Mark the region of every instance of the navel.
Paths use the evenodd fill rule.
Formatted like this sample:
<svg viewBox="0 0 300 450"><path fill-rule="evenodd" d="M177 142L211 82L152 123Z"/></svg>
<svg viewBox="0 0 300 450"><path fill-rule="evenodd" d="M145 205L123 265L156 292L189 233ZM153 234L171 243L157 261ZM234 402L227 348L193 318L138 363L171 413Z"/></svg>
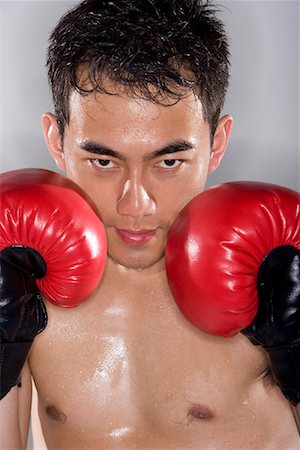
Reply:
<svg viewBox="0 0 300 450"><path fill-rule="evenodd" d="M59 409L52 405L50 405L46 408L46 412L49 418L54 421L57 422L61 423L65 423L67 419L66 415Z"/></svg>
<svg viewBox="0 0 300 450"><path fill-rule="evenodd" d="M198 404L193 404L190 408L187 415L189 420L210 420L214 418L214 414L211 409L206 406Z"/></svg>

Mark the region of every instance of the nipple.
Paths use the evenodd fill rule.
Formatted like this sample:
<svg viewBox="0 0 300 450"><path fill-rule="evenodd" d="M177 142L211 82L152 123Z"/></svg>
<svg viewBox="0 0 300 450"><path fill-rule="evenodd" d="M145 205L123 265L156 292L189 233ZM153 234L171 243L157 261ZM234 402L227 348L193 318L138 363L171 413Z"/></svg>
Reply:
<svg viewBox="0 0 300 450"><path fill-rule="evenodd" d="M214 415L210 408L206 407L207 406L197 404L193 404L190 408L188 412L188 419L191 421L196 419L198 420L202 419L203 420L210 420L214 418Z"/></svg>
<svg viewBox="0 0 300 450"><path fill-rule="evenodd" d="M54 406L53 405L49 405L46 409L46 412L50 419L56 422L65 423L67 419L66 415L60 410Z"/></svg>

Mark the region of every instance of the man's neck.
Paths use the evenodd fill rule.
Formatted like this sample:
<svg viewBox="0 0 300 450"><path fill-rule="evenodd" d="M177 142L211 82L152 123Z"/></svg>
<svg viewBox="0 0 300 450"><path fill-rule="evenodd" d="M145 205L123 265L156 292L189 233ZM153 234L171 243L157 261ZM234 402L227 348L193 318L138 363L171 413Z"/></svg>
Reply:
<svg viewBox="0 0 300 450"><path fill-rule="evenodd" d="M118 274L121 276L127 275L129 277L140 277L149 276L163 272L165 272L165 260L164 256L150 266L146 267L140 267L136 268L128 267L124 265L120 264L114 260L108 255L106 263L106 269L104 270L115 272L113 273Z"/></svg>

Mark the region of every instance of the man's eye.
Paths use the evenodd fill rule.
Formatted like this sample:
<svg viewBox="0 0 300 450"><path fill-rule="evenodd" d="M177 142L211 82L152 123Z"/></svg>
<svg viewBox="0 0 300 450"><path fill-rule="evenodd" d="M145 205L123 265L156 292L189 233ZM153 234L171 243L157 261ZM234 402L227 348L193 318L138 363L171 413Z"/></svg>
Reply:
<svg viewBox="0 0 300 450"><path fill-rule="evenodd" d="M165 169L178 167L182 162L181 160L175 159L167 159L159 162L158 165L160 168L164 168Z"/></svg>
<svg viewBox="0 0 300 450"><path fill-rule="evenodd" d="M90 160L90 162L97 167L104 168L113 168L114 166L113 162L111 160L101 159L94 159Z"/></svg>

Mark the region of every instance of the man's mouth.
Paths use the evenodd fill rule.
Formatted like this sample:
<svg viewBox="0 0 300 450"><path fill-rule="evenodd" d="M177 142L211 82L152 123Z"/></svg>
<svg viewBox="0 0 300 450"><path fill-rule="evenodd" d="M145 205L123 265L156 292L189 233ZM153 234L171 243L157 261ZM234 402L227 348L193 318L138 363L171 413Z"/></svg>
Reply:
<svg viewBox="0 0 300 450"><path fill-rule="evenodd" d="M157 229L149 229L151 230L145 229L136 230L130 229L126 230L122 229L116 229L116 231L119 237L127 244L137 245L141 245L145 244L151 240L156 234L157 233Z"/></svg>

